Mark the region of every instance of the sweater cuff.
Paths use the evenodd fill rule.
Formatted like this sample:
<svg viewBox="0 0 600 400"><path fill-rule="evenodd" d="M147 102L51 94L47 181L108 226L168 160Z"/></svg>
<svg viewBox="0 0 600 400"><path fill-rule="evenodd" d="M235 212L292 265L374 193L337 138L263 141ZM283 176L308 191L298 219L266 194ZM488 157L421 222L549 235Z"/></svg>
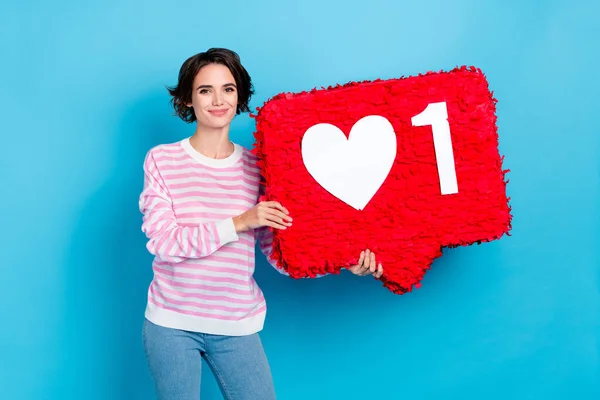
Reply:
<svg viewBox="0 0 600 400"><path fill-rule="evenodd" d="M233 222L233 218L227 218L227 219L215 222L218 236L221 246L237 240L239 238L235 229L235 226Z"/></svg>

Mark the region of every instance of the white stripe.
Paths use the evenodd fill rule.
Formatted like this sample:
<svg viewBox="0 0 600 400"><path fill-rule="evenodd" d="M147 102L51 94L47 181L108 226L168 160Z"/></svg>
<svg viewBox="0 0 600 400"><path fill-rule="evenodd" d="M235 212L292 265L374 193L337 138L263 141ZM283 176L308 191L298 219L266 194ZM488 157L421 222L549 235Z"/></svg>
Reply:
<svg viewBox="0 0 600 400"><path fill-rule="evenodd" d="M195 214L208 213L214 213L233 214L238 215L246 211L251 208L243 205L235 205L235 207L227 208L222 208L208 207L200 205L203 208L195 207L177 207L177 215L186 214L190 214L197 213ZM218 201L213 200L213 203L217 203Z"/></svg>
<svg viewBox="0 0 600 400"><path fill-rule="evenodd" d="M176 304L168 302L168 298L164 300L160 298L154 298L154 301L161 304L165 304L171 307L182 310L190 311L194 311L207 313L215 315L228 316L242 317L252 312L261 306L251 305L244 311L232 312L212 309L209 307L202 307L202 304L198 304L198 306L183 306ZM229 307L237 307L233 305L229 305Z"/></svg>
<svg viewBox="0 0 600 400"><path fill-rule="evenodd" d="M170 189L171 194L180 197L183 195L190 194L210 193L225 194L231 194L243 196L249 200L247 201L256 201L257 196L258 192L258 187L256 184L253 188L242 185L243 187L239 189L229 188L200 187L194 187L182 188ZM181 201L181 198L176 200ZM234 184L230 186L236 186Z"/></svg>
<svg viewBox="0 0 600 400"><path fill-rule="evenodd" d="M214 185L215 189L219 189L225 191L233 190L232 188L235 186L242 186L251 190L255 190L259 186L255 183L249 183L250 180L242 180L242 179L231 181L225 181L217 180L213 178L201 177L197 177L192 180L188 180L181 183L190 183L190 182L207 185ZM171 193L173 193L173 190L180 190L183 188L171 188ZM205 188L199 185L199 186L194 189L196 190ZM169 180L169 188L174 184ZM183 189L189 189L188 187Z"/></svg>
<svg viewBox="0 0 600 400"><path fill-rule="evenodd" d="M246 300L254 299L257 295L257 291L250 291L246 294L234 293L231 289L240 290L247 290L247 288L231 287L224 286L217 283L203 283L203 285L212 287L209 289L200 289L184 288L177 286L171 285L161 280L156 280L152 283L156 289L162 287L180 293L180 295L185 297L191 294L198 294L214 296L224 296L237 299ZM178 281L176 282L183 283Z"/></svg>
<svg viewBox="0 0 600 400"><path fill-rule="evenodd" d="M222 271L217 271L202 269L185 268L177 269L173 274L173 270L162 266L157 265L155 267L168 272L164 272L155 270L156 273L164 278L169 279L175 282L213 285L217 286L224 283L235 286L235 288L247 290L251 283L248 281L249 273L248 268L241 269L235 268L230 268L239 272L235 273ZM210 278L215 278L234 279L240 281L246 281L246 283L237 283L217 282L210 280L206 280L202 278L203 276ZM196 275L197 278L186 277L187 275Z"/></svg>
<svg viewBox="0 0 600 400"><path fill-rule="evenodd" d="M189 165L189 166L182 167L177 169L171 168L161 172L162 177L172 183L180 183L185 182L186 179L196 179L201 177L217 179L222 178L236 178L240 180L244 178L251 180L254 177L250 174L258 174L258 170L254 171L247 169L241 170L239 169L231 171L208 170L200 166ZM177 164L170 163L168 167L173 167ZM186 163L182 163L184 166Z"/></svg>
<svg viewBox="0 0 600 400"><path fill-rule="evenodd" d="M160 288L155 286L155 290L159 291L162 295L171 298L181 301L186 301L195 302L199 305L205 304L206 305L216 305L232 307L248 307L252 308L261 303L255 301L254 297L246 299L238 297L227 296L222 293L215 295L217 297L226 297L226 299L207 298L205 297L201 298L182 295L181 293L177 294L170 293L160 291Z"/></svg>
<svg viewBox="0 0 600 400"><path fill-rule="evenodd" d="M172 276L155 270L154 274L173 283L187 284L202 285L211 287L213 289L207 289L183 287L171 284L161 279L156 281L155 284L182 293L200 293L216 295L222 295L226 294L231 297L250 299L255 296L251 286L247 284L239 284L228 282L216 282L198 279L186 278L178 276ZM234 293L228 290L231 289L246 291L248 294ZM238 275L238 279L243 280Z"/></svg>
<svg viewBox="0 0 600 400"><path fill-rule="evenodd" d="M209 197L205 191L204 195L199 195L189 196L175 200L173 201L177 204L187 203L192 202L201 203L220 203L225 201L231 205L235 205L243 207L248 207L250 208L255 206L256 202L248 200L238 199L228 199L213 197ZM197 205L202 206L202 204Z"/></svg>

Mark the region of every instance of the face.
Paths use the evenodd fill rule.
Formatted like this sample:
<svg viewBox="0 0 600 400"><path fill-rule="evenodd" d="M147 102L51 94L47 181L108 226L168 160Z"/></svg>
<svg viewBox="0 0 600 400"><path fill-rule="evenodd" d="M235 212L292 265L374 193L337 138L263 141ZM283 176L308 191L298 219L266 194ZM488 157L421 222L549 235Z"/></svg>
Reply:
<svg viewBox="0 0 600 400"><path fill-rule="evenodd" d="M234 77L226 66L219 64L209 64L200 69L194 80L191 101L192 102L187 105L193 107L198 125L210 128L222 128L228 125L236 114L238 95Z"/></svg>

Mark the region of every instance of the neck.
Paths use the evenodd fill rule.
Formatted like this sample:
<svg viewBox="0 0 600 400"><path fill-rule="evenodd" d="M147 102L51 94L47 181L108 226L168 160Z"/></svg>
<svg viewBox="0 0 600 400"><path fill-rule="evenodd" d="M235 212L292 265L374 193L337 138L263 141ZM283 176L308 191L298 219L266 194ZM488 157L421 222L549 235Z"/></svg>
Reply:
<svg viewBox="0 0 600 400"><path fill-rule="evenodd" d="M220 159L228 157L233 153L234 149L233 143L229 140L229 126L226 127L214 129L198 126L194 134L190 139L190 143L195 150L208 157L216 159Z"/></svg>

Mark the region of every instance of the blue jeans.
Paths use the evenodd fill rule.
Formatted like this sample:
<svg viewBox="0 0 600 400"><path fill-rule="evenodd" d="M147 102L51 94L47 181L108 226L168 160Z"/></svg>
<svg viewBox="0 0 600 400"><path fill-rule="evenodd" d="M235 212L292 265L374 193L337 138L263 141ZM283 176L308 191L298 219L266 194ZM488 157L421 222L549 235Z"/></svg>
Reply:
<svg viewBox="0 0 600 400"><path fill-rule="evenodd" d="M219 385L225 399L272 400L276 398L270 368L260 339L258 334L243 336L221 336L166 328L145 320L143 328L143 342L149 367L154 379L158 400L200 400L201 367L203 358L211 369Z"/></svg>

